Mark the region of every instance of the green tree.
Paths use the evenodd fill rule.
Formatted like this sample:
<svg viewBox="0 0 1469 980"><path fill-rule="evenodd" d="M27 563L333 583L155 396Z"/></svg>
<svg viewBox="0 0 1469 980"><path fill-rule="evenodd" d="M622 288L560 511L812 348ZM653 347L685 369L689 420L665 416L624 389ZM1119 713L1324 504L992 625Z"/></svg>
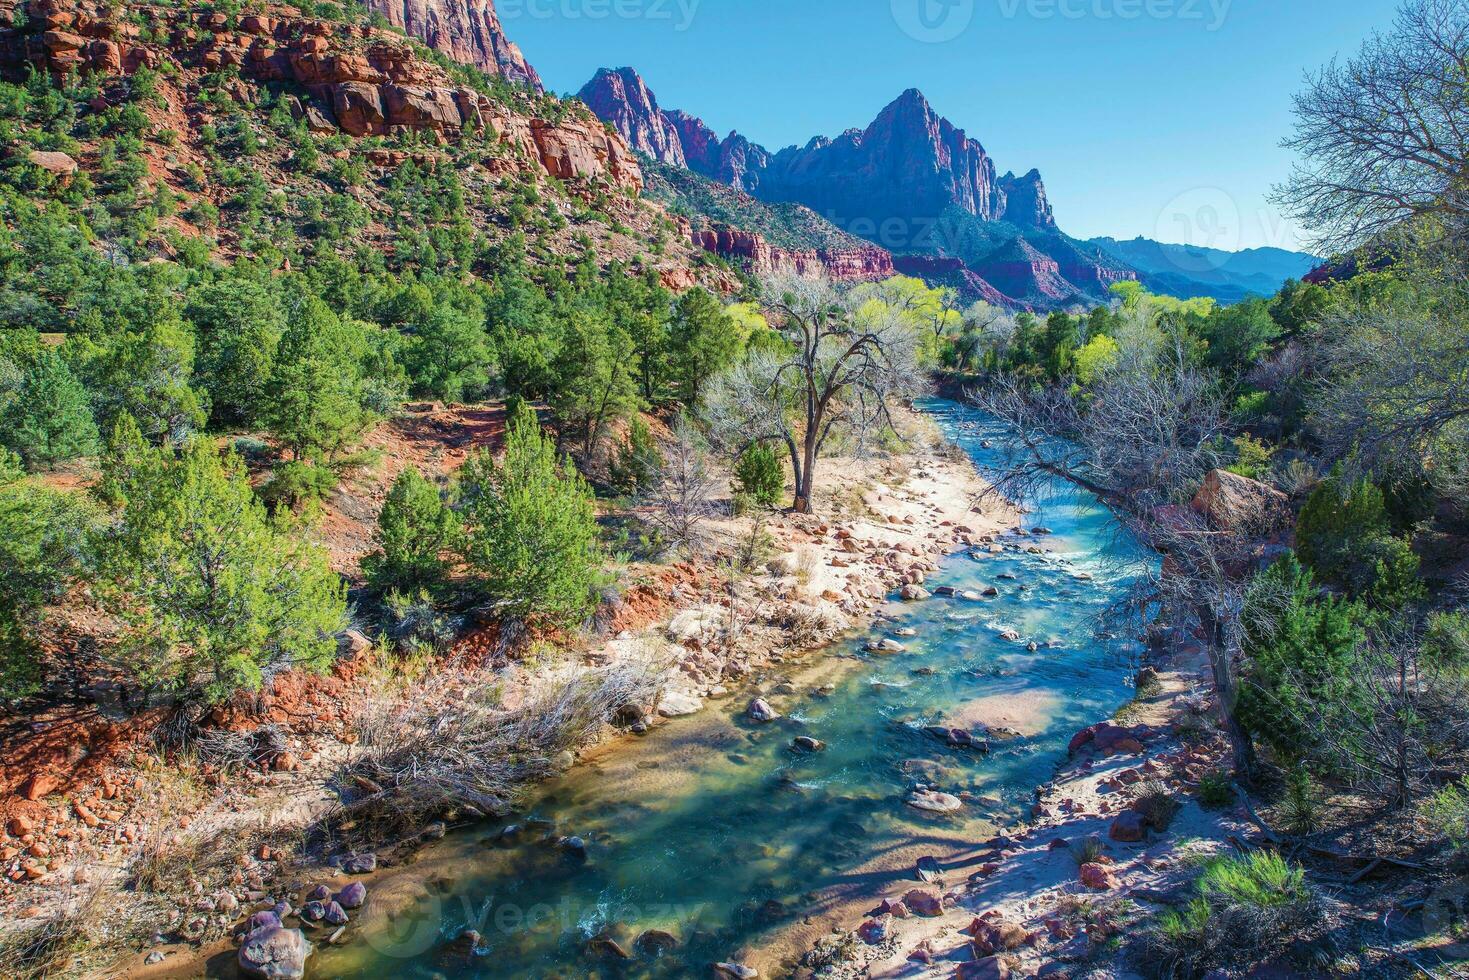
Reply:
<svg viewBox="0 0 1469 980"><path fill-rule="evenodd" d="M785 480L783 469L775 449L767 443L756 443L747 448L740 456L735 465L736 491L764 507L775 507L783 496Z"/></svg>
<svg viewBox="0 0 1469 980"><path fill-rule="evenodd" d="M117 417L100 460L101 478L97 487L97 497L107 504L120 507L125 501L125 490L140 462L146 458L148 446L136 422L130 414L124 412Z"/></svg>
<svg viewBox="0 0 1469 980"><path fill-rule="evenodd" d="M1323 719L1336 719L1334 731L1360 730L1357 720L1368 711L1357 669L1359 648L1367 641L1363 626L1367 615L1361 604L1321 594L1310 571L1290 554L1259 575L1249 588L1243 617L1246 670L1240 696L1239 719L1249 732L1288 758L1307 757L1318 745L1316 734Z"/></svg>
<svg viewBox="0 0 1469 980"><path fill-rule="evenodd" d="M42 678L31 633L41 606L59 599L82 565L86 534L92 518L77 496L51 490L24 476L18 457L0 449L0 703L33 694Z"/></svg>
<svg viewBox="0 0 1469 980"><path fill-rule="evenodd" d="M297 297L281 338L263 421L298 460L333 455L350 445L374 419L365 406L362 361L368 351L362 324L338 317L323 301L308 292Z"/></svg>
<svg viewBox="0 0 1469 980"><path fill-rule="evenodd" d="M30 468L47 467L93 453L98 443L98 432L90 408L88 394L57 353L48 352L41 355L22 377L14 398L0 415L0 435L5 445L18 454Z"/></svg>
<svg viewBox="0 0 1469 980"><path fill-rule="evenodd" d="M548 398L560 424L581 437L583 453L589 458L595 456L610 423L631 414L639 406L638 383L634 374L635 360L632 343L628 336L603 314L585 310L575 310L568 321L554 388Z"/></svg>
<svg viewBox="0 0 1469 980"><path fill-rule="evenodd" d="M183 698L218 703L240 690L256 690L270 674L292 667L323 669L332 661L345 615L345 589L322 550L306 542L298 530L271 522L252 490L242 461L232 453L222 458L210 441L193 438L179 449L147 450L121 488L125 503L115 528L99 541L99 598L126 626L120 647L127 669L146 687L165 690Z"/></svg>
<svg viewBox="0 0 1469 980"><path fill-rule="evenodd" d="M214 419L227 424L253 425L263 414L285 319L278 297L268 285L243 274L228 274L193 291L184 313L195 328L199 347L195 368L199 385L209 393Z"/></svg>
<svg viewBox="0 0 1469 980"><path fill-rule="evenodd" d="M424 477L416 467L410 466L401 473L392 487L380 513L374 539L379 549L364 560L363 569L373 589L384 594L393 589L406 593L437 589L442 585L447 572L444 554L457 545L458 525L456 515L444 502L438 489Z"/></svg>
<svg viewBox="0 0 1469 980"><path fill-rule="evenodd" d="M465 528L465 558L486 591L505 614L536 624L568 627L586 619L597 607L594 593L600 557L592 495L587 485L566 460L558 460L554 442L543 434L532 410L522 403L508 424L504 461L498 464L486 449L471 456L463 468L461 514Z"/></svg>
<svg viewBox="0 0 1469 980"><path fill-rule="evenodd" d="M726 314L720 301L711 293L697 287L684 293L676 303L669 331L667 357L676 397L687 406L695 406L708 380L734 363L741 353L742 345L740 330L734 319Z"/></svg>
<svg viewBox="0 0 1469 980"><path fill-rule="evenodd" d="M615 490L625 494L632 494L651 487L665 464L665 460L649 427L640 417L634 416L630 421L627 433L609 465L609 481Z"/></svg>

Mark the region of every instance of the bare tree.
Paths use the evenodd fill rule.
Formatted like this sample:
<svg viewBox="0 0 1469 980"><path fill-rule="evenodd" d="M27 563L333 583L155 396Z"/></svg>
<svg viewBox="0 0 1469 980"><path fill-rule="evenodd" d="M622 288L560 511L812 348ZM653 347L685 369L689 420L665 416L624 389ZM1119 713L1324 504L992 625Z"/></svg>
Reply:
<svg viewBox="0 0 1469 980"><path fill-rule="evenodd" d="M1259 541L1278 528L1281 514L1261 499L1235 501L1227 517L1198 513L1186 506L1206 475L1222 463L1219 452L1228 417L1216 377L1190 363L1180 337L1161 344L1128 344L1116 364L1099 377L1089 396L1076 395L1067 384L1038 389L1012 378L996 379L970 397L982 408L1006 422L1012 433L1000 487L1027 490L1056 477L1090 490L1110 506L1127 530L1165 556L1161 572L1141 582L1135 601L1157 613L1159 621L1192 628L1209 657L1223 721L1234 751L1236 769L1247 774L1253 764L1253 745L1237 719L1239 627L1245 577L1256 558Z"/></svg>
<svg viewBox="0 0 1469 980"><path fill-rule="evenodd" d="M716 496L721 484L708 467L708 447L701 433L687 415L679 414L672 427L672 440L664 449L664 461L644 499L651 509L646 519L661 531L673 546L686 555L698 554L702 549L708 520L717 512Z"/></svg>
<svg viewBox="0 0 1469 980"><path fill-rule="evenodd" d="M780 441L789 453L796 487L792 511L810 514L818 459L832 434L840 432L855 436L860 447L879 433L892 430L891 405L920 393L925 386L917 363L920 336L903 313L884 304L878 292L876 304L837 289L828 281L785 277L766 283L767 315L789 344L785 350L755 352L744 363L716 380L706 402L712 429L722 443L738 451L762 438Z"/></svg>
<svg viewBox="0 0 1469 980"><path fill-rule="evenodd" d="M1317 233L1317 245L1327 251L1348 249L1416 216L1439 214L1461 223L1469 219L1469 99L1465 98L1465 81L1469 76L1469 7L1460 0L1405 0L1391 32L1373 36L1355 57L1343 63L1335 61L1308 77L1306 90L1295 98L1297 133L1283 145L1300 153L1303 161L1276 195L1284 209Z"/></svg>

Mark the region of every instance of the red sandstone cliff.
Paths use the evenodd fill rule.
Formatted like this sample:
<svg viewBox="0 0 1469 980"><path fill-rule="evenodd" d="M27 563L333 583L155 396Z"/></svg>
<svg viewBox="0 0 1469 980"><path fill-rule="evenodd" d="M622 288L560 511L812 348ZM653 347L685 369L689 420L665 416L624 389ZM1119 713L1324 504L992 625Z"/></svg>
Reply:
<svg viewBox="0 0 1469 980"><path fill-rule="evenodd" d="M365 0L368 9L381 14L393 25L416 37L454 60L473 65L490 74L500 75L513 82L529 85L538 91L542 89L540 78L519 49L506 35L492 0Z"/></svg>
<svg viewBox="0 0 1469 980"><path fill-rule="evenodd" d="M893 257L876 246L840 251L812 250L786 250L771 246L761 235L724 226L692 232L692 242L706 250L747 264L750 270L757 274L790 273L808 277L825 276L837 282L876 281L894 276Z"/></svg>

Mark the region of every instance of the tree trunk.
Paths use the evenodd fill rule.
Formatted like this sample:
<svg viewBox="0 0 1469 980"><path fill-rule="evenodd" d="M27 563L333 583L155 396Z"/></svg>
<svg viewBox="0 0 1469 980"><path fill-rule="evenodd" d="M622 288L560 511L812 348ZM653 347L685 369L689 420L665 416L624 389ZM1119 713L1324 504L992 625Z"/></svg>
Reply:
<svg viewBox="0 0 1469 980"><path fill-rule="evenodd" d="M1202 602L1198 607L1198 614L1205 631L1209 657L1221 714L1231 746L1235 772L1242 780L1249 781L1253 770L1255 757L1252 740L1239 723L1237 713L1238 692L1224 625L1211 606Z"/></svg>

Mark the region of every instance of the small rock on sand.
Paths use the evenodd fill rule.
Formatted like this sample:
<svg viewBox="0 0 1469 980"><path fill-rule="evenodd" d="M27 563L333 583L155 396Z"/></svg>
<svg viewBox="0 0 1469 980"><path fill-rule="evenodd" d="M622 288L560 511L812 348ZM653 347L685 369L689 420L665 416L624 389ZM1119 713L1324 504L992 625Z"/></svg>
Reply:
<svg viewBox="0 0 1469 980"><path fill-rule="evenodd" d="M951 813L962 809L963 803L956 797L949 794L926 790L922 790L911 793L907 800L908 806L924 811L938 813Z"/></svg>
<svg viewBox="0 0 1469 980"><path fill-rule="evenodd" d="M778 719L782 716L763 698L755 698L748 704L747 715L751 720L761 723L769 723Z"/></svg>

